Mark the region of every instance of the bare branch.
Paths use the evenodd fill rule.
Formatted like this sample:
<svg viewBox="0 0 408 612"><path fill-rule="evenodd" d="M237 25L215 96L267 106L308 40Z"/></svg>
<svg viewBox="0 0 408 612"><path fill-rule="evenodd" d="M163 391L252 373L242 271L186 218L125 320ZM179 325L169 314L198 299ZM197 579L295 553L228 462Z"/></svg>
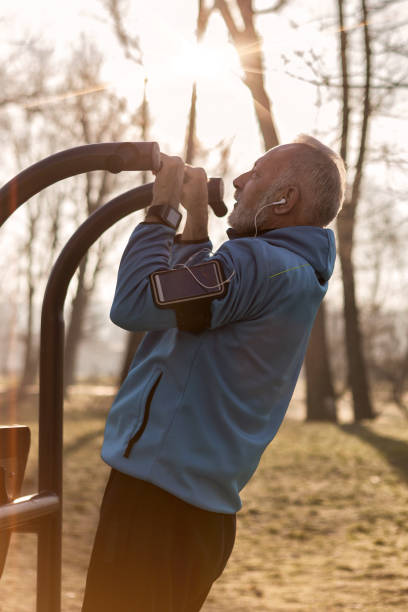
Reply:
<svg viewBox="0 0 408 612"><path fill-rule="evenodd" d="M253 19L254 12L252 6L252 0L236 0L245 26L245 30L248 32L254 30L254 26Z"/></svg>
<svg viewBox="0 0 408 612"><path fill-rule="evenodd" d="M364 30L365 67L366 73L363 109L363 116L360 139L359 153L355 170L355 177L353 182L351 198L351 205L355 208L357 204L359 196L368 135L368 124L371 111L370 89L371 85L372 69L372 61L371 38L369 28L368 12L366 4L366 0L361 0L362 14L365 25Z"/></svg>
<svg viewBox="0 0 408 612"><path fill-rule="evenodd" d="M383 0L383 1L371 6L371 10L377 12L381 11L398 4L402 2L405 4L406 0Z"/></svg>
<svg viewBox="0 0 408 612"><path fill-rule="evenodd" d="M345 162L347 158L348 140L349 116L350 112L349 97L349 83L348 74L349 70L348 66L347 47L347 32L344 26L343 0L338 0L339 27L340 37L340 47L342 79L342 128L340 154Z"/></svg>
<svg viewBox="0 0 408 612"><path fill-rule="evenodd" d="M215 0L215 6L220 12L230 33L231 36L235 42L239 42L241 32L238 29L234 21L231 13L227 4L224 0Z"/></svg>
<svg viewBox="0 0 408 612"><path fill-rule="evenodd" d="M255 10L252 12L256 15L259 15L271 13L276 13L280 10L286 5L287 5L289 0L278 0L274 6L268 8Z"/></svg>
<svg viewBox="0 0 408 612"><path fill-rule="evenodd" d="M214 12L215 8L215 4L210 7L205 7L205 0L199 0L199 8L198 12L196 33L197 41L200 41L206 30L210 16Z"/></svg>
<svg viewBox="0 0 408 612"><path fill-rule="evenodd" d="M126 57L139 65L143 65L143 58L140 46L138 36L133 36L127 31L123 21L123 14L126 12L123 6L123 0L101 0L112 20L116 36L124 51Z"/></svg>
<svg viewBox="0 0 408 612"><path fill-rule="evenodd" d="M216 0L215 5L220 12L230 33L239 56L242 68L245 74L244 82L250 90L256 114L265 145L266 150L277 145L279 140L271 111L271 103L264 84L264 71L261 39L254 26L252 0L236 0L245 26L243 30L239 29L235 23L225 0Z"/></svg>

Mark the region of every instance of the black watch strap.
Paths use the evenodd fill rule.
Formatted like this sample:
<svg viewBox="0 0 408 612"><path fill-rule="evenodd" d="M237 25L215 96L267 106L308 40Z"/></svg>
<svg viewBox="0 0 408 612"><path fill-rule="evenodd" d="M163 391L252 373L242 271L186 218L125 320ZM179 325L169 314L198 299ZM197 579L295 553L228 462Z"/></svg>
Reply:
<svg viewBox="0 0 408 612"><path fill-rule="evenodd" d="M176 230L178 228L182 218L182 214L170 205L166 204L160 205L154 205L149 208L149 213L154 215L160 217L164 224Z"/></svg>

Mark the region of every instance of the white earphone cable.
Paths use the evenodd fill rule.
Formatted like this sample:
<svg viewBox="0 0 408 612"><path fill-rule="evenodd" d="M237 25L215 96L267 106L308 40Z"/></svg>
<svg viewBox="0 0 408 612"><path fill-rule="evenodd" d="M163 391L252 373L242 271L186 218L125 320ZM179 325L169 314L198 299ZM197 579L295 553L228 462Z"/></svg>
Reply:
<svg viewBox="0 0 408 612"><path fill-rule="evenodd" d="M175 269L180 268L180 267L186 269L191 275L197 283L201 286L206 289L217 289L230 281L235 274L235 270L233 270L230 276L226 279L215 285L207 285L202 282L192 271L190 267L188 267L188 263L192 260L196 258L200 253L204 252L208 252L213 255L213 251L209 248L204 248L199 251L188 258L184 264L177 264Z"/></svg>
<svg viewBox="0 0 408 612"><path fill-rule="evenodd" d="M256 214L254 219L255 231L254 237L257 237L257 226L256 219L260 212L265 208L269 206L282 204L287 202L285 198L282 198L281 200L274 202L273 202L266 204L259 209Z"/></svg>

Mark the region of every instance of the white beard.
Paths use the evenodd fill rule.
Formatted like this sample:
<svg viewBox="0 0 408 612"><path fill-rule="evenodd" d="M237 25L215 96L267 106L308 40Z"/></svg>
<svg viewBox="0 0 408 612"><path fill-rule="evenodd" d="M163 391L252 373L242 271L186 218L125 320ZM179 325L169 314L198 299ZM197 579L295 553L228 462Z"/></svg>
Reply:
<svg viewBox="0 0 408 612"><path fill-rule="evenodd" d="M257 229L258 233L261 226L266 220L267 216L266 209L260 210L263 204L262 200L256 209L257 210L242 208L238 202L228 217L228 221L231 227L239 233L244 234L251 234L255 235ZM256 227L255 224L255 216L256 218Z"/></svg>

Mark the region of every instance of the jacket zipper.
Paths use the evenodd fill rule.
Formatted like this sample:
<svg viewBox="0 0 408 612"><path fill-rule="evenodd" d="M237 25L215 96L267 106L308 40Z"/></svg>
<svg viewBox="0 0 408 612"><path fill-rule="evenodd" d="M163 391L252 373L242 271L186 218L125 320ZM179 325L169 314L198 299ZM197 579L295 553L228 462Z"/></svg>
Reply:
<svg viewBox="0 0 408 612"><path fill-rule="evenodd" d="M150 406L156 389L158 385L163 373L161 372L154 383L150 390L149 394L146 400L143 421L141 425L135 434L131 437L129 441L126 449L124 453L124 457L128 458L135 443L139 440L143 433L147 425L149 417L150 411Z"/></svg>

